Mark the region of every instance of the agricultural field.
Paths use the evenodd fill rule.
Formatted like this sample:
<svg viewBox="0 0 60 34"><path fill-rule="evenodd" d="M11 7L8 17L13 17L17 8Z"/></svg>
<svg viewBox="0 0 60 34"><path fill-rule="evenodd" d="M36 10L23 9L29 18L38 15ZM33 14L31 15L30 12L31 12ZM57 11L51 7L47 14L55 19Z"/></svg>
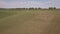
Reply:
<svg viewBox="0 0 60 34"><path fill-rule="evenodd" d="M56 10L47 10L49 9L45 10L11 10L5 9L7 10L0 10L0 34L60 34L60 10L54 9Z"/></svg>

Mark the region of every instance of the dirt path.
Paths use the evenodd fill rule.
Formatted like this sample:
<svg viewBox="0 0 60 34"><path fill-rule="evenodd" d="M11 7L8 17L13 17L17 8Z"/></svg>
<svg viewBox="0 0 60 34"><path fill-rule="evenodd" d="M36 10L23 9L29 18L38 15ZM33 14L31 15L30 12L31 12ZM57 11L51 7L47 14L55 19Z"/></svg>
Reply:
<svg viewBox="0 0 60 34"><path fill-rule="evenodd" d="M20 18L19 14L18 16L13 16L12 18L6 19L4 22L6 22L8 25L11 25L12 27L5 30L1 32L0 34L49 34L49 28L46 27L50 26L51 23L50 23L51 21L54 18L54 14L51 13L49 12L47 13L47 12L46 13L39 14L36 16L35 17L31 17L30 18L28 17L28 18L27 17L22 19L22 18ZM12 26L13 25L13 26ZM47 29L46 28L47 28Z"/></svg>

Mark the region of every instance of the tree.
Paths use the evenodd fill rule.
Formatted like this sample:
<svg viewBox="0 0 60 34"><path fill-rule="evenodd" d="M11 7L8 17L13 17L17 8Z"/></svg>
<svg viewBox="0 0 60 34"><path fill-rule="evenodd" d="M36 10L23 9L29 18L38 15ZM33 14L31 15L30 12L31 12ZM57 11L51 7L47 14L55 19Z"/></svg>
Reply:
<svg viewBox="0 0 60 34"><path fill-rule="evenodd" d="M49 9L56 9L56 7L49 7Z"/></svg>

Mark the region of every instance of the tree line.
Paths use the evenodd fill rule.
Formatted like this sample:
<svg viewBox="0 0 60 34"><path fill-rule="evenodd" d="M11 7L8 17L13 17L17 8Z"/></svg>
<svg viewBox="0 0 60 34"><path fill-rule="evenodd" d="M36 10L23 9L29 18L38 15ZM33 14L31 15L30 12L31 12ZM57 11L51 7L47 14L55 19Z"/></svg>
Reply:
<svg viewBox="0 0 60 34"><path fill-rule="evenodd" d="M18 10L23 10L27 9L32 10L33 9L37 10L38 9L43 9L41 8L9 8L7 9L13 9L11 10L15 9ZM56 7L50 7L47 9L52 9L50 10L55 9L56 9ZM7 8L5 8L0 8L0 10L3 10ZM44 9L46 9L45 7Z"/></svg>

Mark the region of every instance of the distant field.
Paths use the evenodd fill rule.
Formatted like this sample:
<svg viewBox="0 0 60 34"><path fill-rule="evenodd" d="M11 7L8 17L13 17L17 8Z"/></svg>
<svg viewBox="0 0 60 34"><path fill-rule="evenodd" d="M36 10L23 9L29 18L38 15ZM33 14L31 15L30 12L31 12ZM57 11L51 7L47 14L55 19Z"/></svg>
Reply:
<svg viewBox="0 0 60 34"><path fill-rule="evenodd" d="M60 10L0 10L0 34L60 34Z"/></svg>

